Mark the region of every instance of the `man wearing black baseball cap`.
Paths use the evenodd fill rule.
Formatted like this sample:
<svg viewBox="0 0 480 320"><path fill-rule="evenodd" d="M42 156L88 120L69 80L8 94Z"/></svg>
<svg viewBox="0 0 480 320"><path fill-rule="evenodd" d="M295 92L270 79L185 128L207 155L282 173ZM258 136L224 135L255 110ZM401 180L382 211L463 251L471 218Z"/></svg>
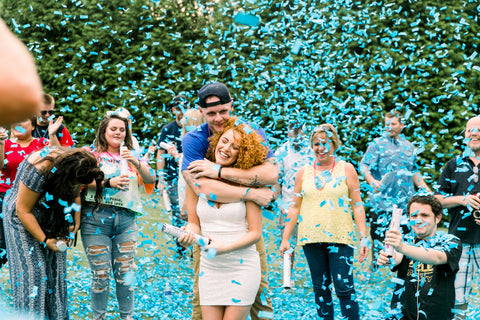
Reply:
<svg viewBox="0 0 480 320"><path fill-rule="evenodd" d="M232 99L229 92L228 88L222 83L211 83L202 87L199 92L199 99L200 107L203 108L225 104L232 102ZM207 103L206 98L211 96L215 96L220 100L213 102Z"/></svg>
<svg viewBox="0 0 480 320"><path fill-rule="evenodd" d="M278 184L278 170L274 162L274 155L270 147L264 163L260 165L247 170L227 167L221 168L214 166L208 161L204 161L209 145L209 137L215 133L223 130L225 124L233 111L233 100L226 85L222 83L209 83L201 88L198 93L200 110L206 121L195 130L191 131L185 135L182 141L183 150L182 173L187 184L185 201L187 210L190 206L195 206L195 197L194 193L205 195L212 201L225 203L241 201L252 201L261 206L267 206L274 196L274 192L269 188L265 186ZM268 272L264 242L262 238L256 245L260 256L262 279L259 291L250 312L251 320L273 318L273 310L271 301L266 294L268 287L266 279ZM199 306L198 291L199 251L194 247L195 282L192 319L197 320L202 318ZM263 138L266 143L267 139L264 130L256 125L251 125ZM235 186L219 180L227 180L235 183ZM277 193L280 188L276 187ZM266 303L262 304L263 299Z"/></svg>

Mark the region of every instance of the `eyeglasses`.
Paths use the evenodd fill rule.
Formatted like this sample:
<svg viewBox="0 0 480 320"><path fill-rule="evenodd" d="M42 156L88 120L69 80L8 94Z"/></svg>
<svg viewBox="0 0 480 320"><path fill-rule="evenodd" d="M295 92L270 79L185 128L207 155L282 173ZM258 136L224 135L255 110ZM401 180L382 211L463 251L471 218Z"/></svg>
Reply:
<svg viewBox="0 0 480 320"><path fill-rule="evenodd" d="M44 110L40 111L40 112L42 116L46 116L47 114L51 115L55 115L55 111L53 110Z"/></svg>
<svg viewBox="0 0 480 320"><path fill-rule="evenodd" d="M474 174L473 179L474 183L478 183L479 179L479 170L477 166L474 166L472 169Z"/></svg>

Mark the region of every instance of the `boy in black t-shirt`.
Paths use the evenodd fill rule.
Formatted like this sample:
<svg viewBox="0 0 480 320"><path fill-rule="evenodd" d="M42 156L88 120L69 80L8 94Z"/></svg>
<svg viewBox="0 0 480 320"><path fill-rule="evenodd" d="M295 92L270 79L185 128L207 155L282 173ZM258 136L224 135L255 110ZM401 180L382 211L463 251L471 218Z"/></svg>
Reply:
<svg viewBox="0 0 480 320"><path fill-rule="evenodd" d="M461 241L453 235L437 231L437 225L440 221L442 216L442 207L440 203L434 196L415 196L410 199L407 208L415 237L411 244L403 241L401 232L397 230L390 230L386 233L385 244L392 246L395 250L391 258L382 250L377 261L378 265L388 265L392 259L395 266L392 271L397 271L397 286L392 297L392 308L398 311L388 319L408 319L449 320L453 318L452 310L455 302L455 292L454 283L459 261L461 254Z"/></svg>

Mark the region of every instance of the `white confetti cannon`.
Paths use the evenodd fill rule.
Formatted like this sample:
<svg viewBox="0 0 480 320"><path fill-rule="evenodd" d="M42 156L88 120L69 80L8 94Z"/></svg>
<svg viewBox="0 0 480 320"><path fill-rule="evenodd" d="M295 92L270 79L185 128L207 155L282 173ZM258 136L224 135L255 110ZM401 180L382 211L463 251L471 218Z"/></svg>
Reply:
<svg viewBox="0 0 480 320"><path fill-rule="evenodd" d="M127 175L129 174L129 170L128 161L124 158L122 157L120 161L121 167L121 175ZM120 147L120 152L121 154L124 150L128 150L128 149L125 145L124 141L122 141Z"/></svg>
<svg viewBox="0 0 480 320"><path fill-rule="evenodd" d="M283 259L283 283L282 287L285 289L291 289L293 285L291 277L292 273L291 271L292 269L292 263L293 251L295 251L291 248L284 252Z"/></svg>
<svg viewBox="0 0 480 320"><path fill-rule="evenodd" d="M166 150L173 146L173 145L162 141L159 145L160 145L160 147Z"/></svg>
<svg viewBox="0 0 480 320"><path fill-rule="evenodd" d="M188 231L171 225L169 224L162 224L161 229L161 231L165 233L173 236L178 238L179 237L185 234L190 233ZM207 237L196 234L193 234L195 239L194 242L196 245L203 246L207 245L210 243L210 239Z"/></svg>
<svg viewBox="0 0 480 320"><path fill-rule="evenodd" d="M166 211L169 212L172 210L170 199L168 193L168 192L165 188L162 192L162 195L165 208Z"/></svg>
<svg viewBox="0 0 480 320"><path fill-rule="evenodd" d="M124 159L126 158L121 157L120 162L121 168L121 175L129 175L129 167L128 160ZM124 141L122 141L120 147L120 152L121 154L124 150L128 150L128 149L125 144ZM126 191L130 189L127 187L123 190Z"/></svg>
<svg viewBox="0 0 480 320"><path fill-rule="evenodd" d="M401 217L402 217L403 210L399 208L398 209L396 205L393 205L393 209L392 214L389 230L399 230L400 226ZM394 248L391 246L385 244L385 253L386 253L388 257L392 257L394 252Z"/></svg>

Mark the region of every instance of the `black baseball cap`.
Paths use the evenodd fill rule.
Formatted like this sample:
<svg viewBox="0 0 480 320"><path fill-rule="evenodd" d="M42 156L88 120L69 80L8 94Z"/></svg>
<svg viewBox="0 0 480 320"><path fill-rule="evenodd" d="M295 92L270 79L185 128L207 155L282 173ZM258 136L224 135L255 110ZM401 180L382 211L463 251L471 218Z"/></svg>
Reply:
<svg viewBox="0 0 480 320"><path fill-rule="evenodd" d="M218 83L210 83L204 86L200 89L198 94L200 107L205 108L224 104L228 103L232 101L229 91L225 84L216 82ZM221 100L214 102L207 104L205 101L208 96L216 96Z"/></svg>
<svg viewBox="0 0 480 320"><path fill-rule="evenodd" d="M180 109L183 111L187 109L188 109L188 99L185 95L181 94L182 95L178 95L173 98L171 103L170 106L171 108L175 108Z"/></svg>

